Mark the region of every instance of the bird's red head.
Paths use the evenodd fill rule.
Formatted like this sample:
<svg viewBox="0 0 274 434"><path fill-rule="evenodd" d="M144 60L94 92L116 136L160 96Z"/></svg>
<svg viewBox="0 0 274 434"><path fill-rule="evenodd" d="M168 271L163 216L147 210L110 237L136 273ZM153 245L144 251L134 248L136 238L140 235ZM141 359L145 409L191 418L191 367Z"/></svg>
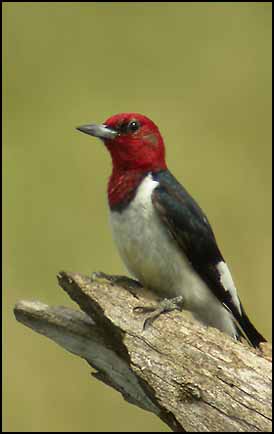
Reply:
<svg viewBox="0 0 274 434"><path fill-rule="evenodd" d="M90 135L100 138L104 143L111 155L112 159L113 169L109 184L109 191L108 189L110 204L112 205L124 199L129 193L138 183L145 173L149 172L153 172L166 169L164 142L158 128L150 119L143 115L136 113L121 113L108 118L102 125L87 125L77 128L81 131Z"/></svg>
<svg viewBox="0 0 274 434"><path fill-rule="evenodd" d="M87 125L79 128L79 130L91 135L101 138L104 142L111 155L113 164L113 169L121 171L129 170L154 171L166 168L164 143L158 128L150 119L143 115L136 113L120 113L109 118L101 125Z"/></svg>
<svg viewBox="0 0 274 434"><path fill-rule="evenodd" d="M166 168L165 157L165 149L163 140L158 128L149 118L137 113L123 113L111 117L105 121L105 125L118 133L114 140L106 140L105 143L111 155L114 167L121 170L138 169L142 171L153 171Z"/></svg>

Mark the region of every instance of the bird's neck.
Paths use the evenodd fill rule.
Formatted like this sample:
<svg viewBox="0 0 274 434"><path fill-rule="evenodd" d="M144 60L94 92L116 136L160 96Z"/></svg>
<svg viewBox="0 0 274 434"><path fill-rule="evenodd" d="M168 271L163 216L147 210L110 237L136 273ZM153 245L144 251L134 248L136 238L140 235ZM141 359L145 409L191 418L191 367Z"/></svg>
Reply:
<svg viewBox="0 0 274 434"><path fill-rule="evenodd" d="M146 171L135 170L133 169L124 171L113 168L111 176L108 183L108 200L111 211L112 210L122 211L131 201L135 196L136 191L142 180L144 179L148 172Z"/></svg>

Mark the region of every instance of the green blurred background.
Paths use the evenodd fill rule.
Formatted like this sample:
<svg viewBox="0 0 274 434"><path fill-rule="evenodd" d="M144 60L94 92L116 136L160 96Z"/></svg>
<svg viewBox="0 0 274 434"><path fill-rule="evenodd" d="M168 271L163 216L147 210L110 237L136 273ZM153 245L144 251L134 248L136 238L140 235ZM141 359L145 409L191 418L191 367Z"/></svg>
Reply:
<svg viewBox="0 0 274 434"><path fill-rule="evenodd" d="M166 141L169 167L200 203L211 221L221 248L231 268L243 302L249 315L261 332L271 339L271 20L271 3L167 3L15 3L3 5L4 43L3 57L4 123L3 174L4 294L3 313L4 335L4 431L170 431L167 427L154 416L126 403L118 393L91 378L89 365L14 321L13 306L18 299L38 299L49 304L74 305L57 285L56 273L61 270L89 273L100 270L115 274L126 273L111 238L106 201L106 184L110 171L110 159L100 142L76 131L73 127L90 122L101 122L114 113L134 111L148 115L159 125Z"/></svg>

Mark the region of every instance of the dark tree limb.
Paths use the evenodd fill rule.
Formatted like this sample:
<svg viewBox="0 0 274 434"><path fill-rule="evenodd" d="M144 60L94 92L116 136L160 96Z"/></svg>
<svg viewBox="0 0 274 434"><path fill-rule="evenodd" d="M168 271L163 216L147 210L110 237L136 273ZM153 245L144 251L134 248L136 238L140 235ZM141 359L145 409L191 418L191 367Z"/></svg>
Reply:
<svg viewBox="0 0 274 434"><path fill-rule="evenodd" d="M272 364L270 344L264 344L260 350L254 350L245 344L234 341L217 330L203 327L195 321L185 312L173 312L162 316L143 332L143 317L134 311L135 307L148 305L153 302L153 296L144 291L137 283L126 278L98 274L92 279L77 273L67 273L63 272L58 275L59 284L80 307L82 311L77 311L63 307L50 307L40 302L21 301L17 303L14 309L17 320L39 333L49 337L67 350L85 359L96 371L93 376L119 391L127 401L156 414L174 431L201 431L230 432L246 431L255 432L270 432L272 428L271 393Z"/></svg>

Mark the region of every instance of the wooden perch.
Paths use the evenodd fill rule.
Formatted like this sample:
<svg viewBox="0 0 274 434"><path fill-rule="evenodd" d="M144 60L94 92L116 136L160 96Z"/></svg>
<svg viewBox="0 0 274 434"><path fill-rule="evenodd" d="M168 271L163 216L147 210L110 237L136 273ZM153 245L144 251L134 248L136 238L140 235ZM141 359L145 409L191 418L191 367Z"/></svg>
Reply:
<svg viewBox="0 0 274 434"><path fill-rule="evenodd" d="M17 320L39 333L47 336L67 350L85 359L96 371L93 376L119 391L127 401L156 414L174 431L215 432L236 432L240 431L263 432L271 432L271 398L272 394L271 381L271 344L263 344L262 351L253 349L246 345L235 341L213 328L206 328L191 318L188 313L175 311L161 316L148 329L143 330L143 317L133 309L139 306L147 306L152 303L138 284L126 278L98 273L92 279L77 273L62 272L58 276L59 284L80 307L82 312L63 307L50 307L40 302L21 301L16 304L14 310Z"/></svg>

